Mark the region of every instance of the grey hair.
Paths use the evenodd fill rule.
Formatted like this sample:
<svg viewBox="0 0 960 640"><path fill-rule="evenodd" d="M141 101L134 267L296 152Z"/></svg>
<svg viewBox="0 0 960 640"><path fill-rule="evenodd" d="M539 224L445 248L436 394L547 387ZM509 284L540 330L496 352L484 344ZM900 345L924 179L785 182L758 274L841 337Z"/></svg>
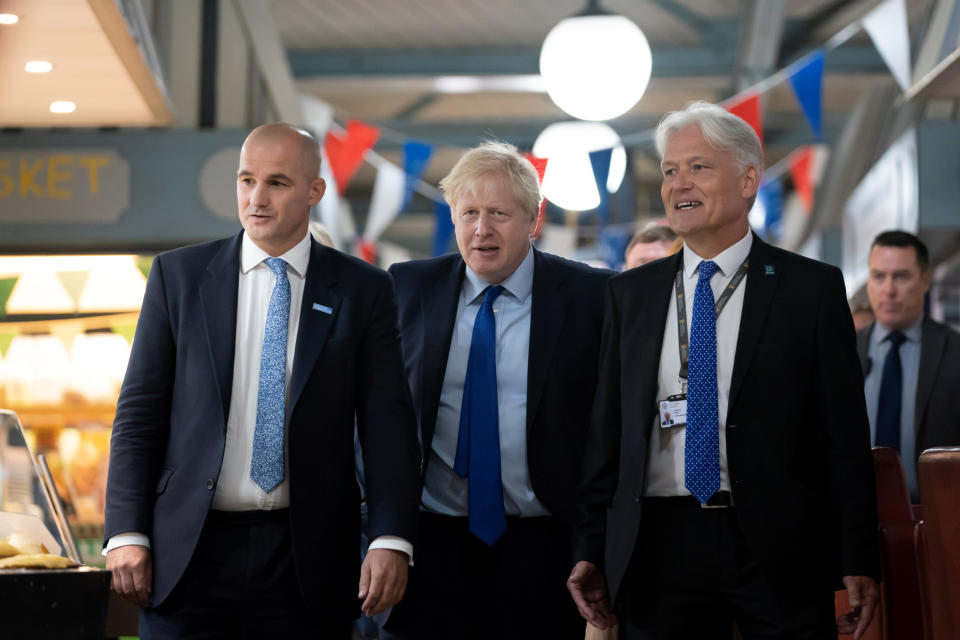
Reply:
<svg viewBox="0 0 960 640"><path fill-rule="evenodd" d="M718 105L702 101L695 101L687 104L683 110L668 112L659 122L655 136L656 148L662 160L668 140L680 130L690 125L697 125L706 141L715 149L728 152L733 156L741 172L751 165L762 171L762 161L763 155L761 143L755 131L747 122Z"/></svg>
<svg viewBox="0 0 960 640"><path fill-rule="evenodd" d="M489 141L466 152L459 160L447 176L440 181L439 185L448 203L452 206L464 193L477 189L484 180L492 175L503 175L509 182L515 198L532 219L538 215L541 198L538 174L532 163L522 156L515 146L505 142Z"/></svg>

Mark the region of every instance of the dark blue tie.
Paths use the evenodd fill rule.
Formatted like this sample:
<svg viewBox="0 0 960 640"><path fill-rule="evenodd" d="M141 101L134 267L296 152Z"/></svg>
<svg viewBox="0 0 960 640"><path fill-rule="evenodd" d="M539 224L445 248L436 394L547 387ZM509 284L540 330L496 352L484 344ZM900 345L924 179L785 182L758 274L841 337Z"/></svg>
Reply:
<svg viewBox="0 0 960 640"><path fill-rule="evenodd" d="M686 438L685 449L685 487L702 503L706 503L719 488L719 445L716 322L715 298L709 281L719 267L713 261L701 261L699 268L699 275L694 298L689 350Z"/></svg>
<svg viewBox="0 0 960 640"><path fill-rule="evenodd" d="M885 339L890 341L890 348L885 358L882 373L878 405L876 432L876 446L885 446L900 450L900 424L902 401L902 369L899 349L907 337L899 331L892 331Z"/></svg>
<svg viewBox="0 0 960 640"><path fill-rule="evenodd" d="M495 319L492 306L494 300L505 289L501 286L489 286L484 293L484 298L474 324L462 399L457 451L454 470L461 478L468 478L469 530L491 547L506 531L506 521L501 483L498 414Z"/></svg>

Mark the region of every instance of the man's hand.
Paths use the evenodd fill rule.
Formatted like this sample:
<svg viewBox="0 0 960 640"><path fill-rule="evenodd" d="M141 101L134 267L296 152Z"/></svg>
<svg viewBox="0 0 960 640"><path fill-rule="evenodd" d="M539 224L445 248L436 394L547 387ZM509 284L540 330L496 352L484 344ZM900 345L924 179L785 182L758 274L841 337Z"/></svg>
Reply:
<svg viewBox="0 0 960 640"><path fill-rule="evenodd" d="M358 598L364 599L361 609L368 617L385 611L399 602L404 594L407 583L409 559L405 553L390 549L369 549L362 566Z"/></svg>
<svg viewBox="0 0 960 640"><path fill-rule="evenodd" d="M106 559L106 568L112 572L111 589L121 597L143 608L149 604L152 588L152 562L150 550L146 547L138 545L128 545L115 548L108 552Z"/></svg>
<svg viewBox="0 0 960 640"><path fill-rule="evenodd" d="M837 619L838 632L842 634L853 634L854 640L858 640L869 625L873 617L877 604L881 598L878 585L872 578L864 576L846 576L842 579L847 591L851 610Z"/></svg>
<svg viewBox="0 0 960 640"><path fill-rule="evenodd" d="M616 617L613 613L607 598L605 578L595 565L586 561L580 561L575 565L567 582L567 587L570 592L581 615L591 624L601 630L608 629L617 623Z"/></svg>

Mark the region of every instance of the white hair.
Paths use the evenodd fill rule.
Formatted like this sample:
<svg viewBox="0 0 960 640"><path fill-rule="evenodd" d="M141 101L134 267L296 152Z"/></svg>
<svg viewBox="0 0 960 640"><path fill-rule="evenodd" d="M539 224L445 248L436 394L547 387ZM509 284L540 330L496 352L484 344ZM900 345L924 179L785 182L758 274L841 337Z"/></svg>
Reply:
<svg viewBox="0 0 960 640"><path fill-rule="evenodd" d="M761 172L763 154L760 141L755 131L747 122L717 105L703 101L695 101L687 104L683 110L669 112L663 117L658 125L655 136L656 148L662 160L667 143L674 134L690 125L697 125L706 141L715 149L728 152L733 156L741 172L751 165Z"/></svg>

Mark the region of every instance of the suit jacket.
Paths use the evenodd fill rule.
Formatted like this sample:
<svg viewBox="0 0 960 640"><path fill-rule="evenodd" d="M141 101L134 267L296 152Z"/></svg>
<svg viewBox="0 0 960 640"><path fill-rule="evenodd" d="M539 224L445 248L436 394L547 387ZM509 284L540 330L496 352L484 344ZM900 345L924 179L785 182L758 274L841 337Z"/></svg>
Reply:
<svg viewBox="0 0 960 640"><path fill-rule="evenodd" d="M731 382L726 430L728 469L737 517L749 549L779 597L786 599L797 589L835 588L844 575L880 576L873 471L861 374L856 355L853 325L846 301L842 276L837 269L770 246L754 236ZM612 278L607 289L599 382L578 504L579 520L574 533L574 559L590 561L604 571L614 603L631 558L642 573L643 556L633 559L641 513L650 431L654 422L660 354L674 279L682 259L681 253ZM683 553L682 549L652 549L649 553Z"/></svg>
<svg viewBox="0 0 960 640"><path fill-rule="evenodd" d="M573 525L576 485L596 382L597 360L602 319L602 299L604 284L612 273L534 250L534 269L527 388L527 462L533 490L542 504L553 514ZM458 253L437 258L396 264L390 268L396 290L405 365L420 428L423 449L428 461L466 263Z"/></svg>
<svg viewBox="0 0 960 640"><path fill-rule="evenodd" d="M364 451L371 537L390 534L414 540L418 505L418 453L413 412L403 375L392 287L388 274L312 241L287 402L288 476L290 483L290 520L297 573L305 598L317 605L321 614L353 619L358 607L356 591L359 580L360 498L354 471L354 415ZM105 525L105 538L128 530L149 534L153 557L153 606L158 606L170 594L191 558L213 498L223 455L233 373L241 234L236 237L179 249L157 256L151 270L126 375L119 397L112 438ZM330 315L312 308L315 302L333 309Z"/></svg>
<svg viewBox="0 0 960 640"><path fill-rule="evenodd" d="M915 404L914 430L916 439L915 454L917 458L925 449L942 446L960 446L960 335L950 327L926 317L922 323L921 350ZM870 338L874 324L857 332L857 349L864 375L868 373L871 366L882 366L882 363L870 363L868 357Z"/></svg>

